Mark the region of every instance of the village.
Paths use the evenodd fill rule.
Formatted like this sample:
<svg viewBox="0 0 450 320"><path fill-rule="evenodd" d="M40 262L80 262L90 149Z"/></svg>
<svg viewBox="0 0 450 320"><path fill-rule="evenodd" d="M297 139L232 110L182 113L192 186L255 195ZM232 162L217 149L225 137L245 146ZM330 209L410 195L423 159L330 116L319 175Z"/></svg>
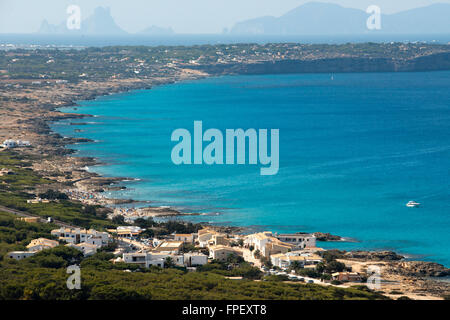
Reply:
<svg viewBox="0 0 450 320"><path fill-rule="evenodd" d="M43 238L34 239L27 246L27 251L13 251L8 253L7 257L18 260L27 258L43 250L53 248L62 244L80 250L84 257L92 256L102 248L112 244L116 244L111 262L116 263L122 262L144 268L157 267L161 268L180 267L193 272L199 267L212 262L228 262L245 261L255 267L259 268L263 274L269 275L282 276L285 280L328 285L346 282L361 282L362 277L348 268L344 271L332 273L332 279L318 279L297 274L291 267L314 270L324 259L320 253L325 250L316 246L316 237L312 234L299 233L295 234L280 234L269 232L261 232L247 235L222 233L209 227L204 228L195 233L182 234L176 233L164 236L151 238L141 238L141 234L145 229L133 225L131 226L120 226L115 229L109 229L105 232L90 229L72 228L62 227L51 231L51 235L59 240L54 240ZM27 222L34 223L40 222L40 218L28 217L20 219Z"/></svg>

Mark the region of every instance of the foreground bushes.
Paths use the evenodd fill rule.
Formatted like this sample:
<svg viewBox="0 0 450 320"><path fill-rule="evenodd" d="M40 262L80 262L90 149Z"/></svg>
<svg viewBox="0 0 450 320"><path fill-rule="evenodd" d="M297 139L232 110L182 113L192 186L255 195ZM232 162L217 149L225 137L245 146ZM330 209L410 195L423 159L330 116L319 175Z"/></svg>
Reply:
<svg viewBox="0 0 450 320"><path fill-rule="evenodd" d="M228 273L217 265L210 268L206 267L200 272L188 272L182 269L161 269L156 267L141 270L137 266L123 263L113 264L109 261L114 256L107 252L100 252L88 258L83 258L78 250L64 246L60 246L49 250L44 250L32 257L18 261L10 259L6 259L0 262L0 299L60 300L77 299L111 300L118 299L124 300L151 299L177 300L196 299L272 299L276 300L293 299L323 300L327 299L385 299L380 294L372 292L366 288L356 288L346 289L308 284L297 284L269 281L256 281L248 279L238 280L226 279L220 272ZM66 267L73 264L81 265L81 290L71 290L67 288L66 282L70 274L66 274ZM236 269L249 277L254 276L250 267L244 264Z"/></svg>
<svg viewBox="0 0 450 320"><path fill-rule="evenodd" d="M126 272L118 270L106 270L102 271L87 267L81 269L81 290L69 290L66 286L67 275L64 268L53 269L37 267L26 269L16 263L16 265L1 266L0 293L0 299L34 299L38 300L81 299L105 299L109 300L118 299L167 299L171 300L186 299L307 299L316 299L321 300L328 299L380 299L381 295L356 289L346 289L299 284L289 284L277 282L260 282L249 280L229 280L220 275L204 272L193 272L187 273L176 269L154 270L145 273L135 272Z"/></svg>

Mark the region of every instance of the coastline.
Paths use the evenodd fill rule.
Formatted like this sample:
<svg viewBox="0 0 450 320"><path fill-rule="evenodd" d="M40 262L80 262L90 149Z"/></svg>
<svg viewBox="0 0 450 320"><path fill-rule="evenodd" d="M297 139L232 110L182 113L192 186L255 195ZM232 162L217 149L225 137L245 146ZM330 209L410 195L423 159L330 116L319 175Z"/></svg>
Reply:
<svg viewBox="0 0 450 320"><path fill-rule="evenodd" d="M73 157L74 150L67 146L79 143L96 143L90 139L82 138L64 137L50 130L49 123L64 119L81 119L92 118L92 115L64 113L58 111L59 107L78 106L77 101L97 99L97 97L119 93L128 92L132 90L150 89L155 86L188 80L194 80L214 76L206 73L182 73L163 79L154 80L126 79L122 81L111 81L76 84L59 85L56 90L45 90L47 95L41 96L42 90L32 90L28 93L22 94L18 97L26 97L30 95L36 100L31 104L27 100L15 107L19 112L12 115L16 119L6 123L11 125L4 127L1 135L13 136L21 139L25 138L30 139L33 147L20 150L26 153L35 156L37 160L32 162L32 168L55 182L54 186L60 190L67 188L67 183L72 183L76 190L88 193L101 193L110 188L116 188L122 181L133 179L129 177L103 177L99 174L87 171L86 167L102 164L99 159L88 157ZM170 216L186 214L169 208L165 213L158 215L162 217L166 214ZM125 201L135 201L131 199L127 200L105 199L106 202ZM38 108L29 113L30 107ZM156 211L168 208L156 207ZM117 205L117 203L109 203L109 205ZM388 263L387 268L393 268ZM401 272L399 276L406 276ZM333 230L322 230L326 232ZM416 272L414 277L418 277Z"/></svg>
<svg viewBox="0 0 450 320"><path fill-rule="evenodd" d="M348 235L342 236L338 236L332 235L327 232L333 232L333 230L319 230L322 232L312 232L316 234L320 234L318 237L320 241L332 243L358 243L359 240ZM149 214L148 217L169 217L186 216L205 215L212 214L211 212L202 214L197 213L193 213L189 211L182 211L172 207L168 207L169 209L167 213L159 214ZM247 226L236 226L240 228L247 229L247 234L251 231L264 231L257 228L260 226ZM413 260L406 256L419 257L416 255L412 255L403 252L401 253L407 260ZM390 250L384 247L374 249L363 249L359 248L359 249L364 250L372 250L377 251ZM156 211L160 210L164 212L165 207L163 206L161 207L150 207L151 211L152 209ZM144 199L151 203L153 199ZM302 234L302 229L295 231ZM354 248L349 250L358 250L358 246ZM141 217L144 215L132 215L130 216L137 216ZM223 223L224 227L230 224ZM205 222L199 221L199 223L207 224ZM236 227L234 224L230 226ZM98 162L99 164L102 162Z"/></svg>
<svg viewBox="0 0 450 320"><path fill-rule="evenodd" d="M114 198L109 198L102 195L107 191L113 191L126 188L119 183L123 182L138 181L141 179L135 177L105 176L89 170L89 167L102 166L106 166L109 164L96 157L77 157L80 161L76 170L84 171L90 176L84 179L79 179L79 182L84 181L78 188L95 197L86 203L111 206L115 209L121 209L113 206L120 204L144 203L149 204L153 202L152 199L141 200ZM133 211L135 212L128 215L129 217L160 218L182 216L201 215L201 213L189 212L185 212L176 209L170 206L145 206ZM87 94L88 99L79 99L68 104L55 109L65 116L58 119L53 119L49 122L53 123L65 119L72 119L70 116L72 113L65 113L58 110L62 107L79 107L79 101L85 101L94 100L99 97L107 96L117 94L128 93L139 90L151 90L153 85L149 87L145 86L131 89L125 87L115 92L103 93L95 96ZM69 139L75 139L75 142L70 141L62 147L69 151L66 157L75 158L69 155L77 151L69 146L81 143L96 143L96 141L86 138L79 139L70 136ZM83 120L95 117L94 115L87 114L73 113L75 119ZM180 82L178 81L170 80L166 82L161 82L155 85L166 85ZM82 198L73 197L72 199L82 201ZM115 213L108 217L110 218L114 217ZM67 125L76 125L72 122ZM194 80L200 79L196 77Z"/></svg>
<svg viewBox="0 0 450 320"><path fill-rule="evenodd" d="M374 264L381 266L385 278L384 291L386 295L392 298L397 297L388 292L394 292L400 288L410 290L405 295L415 299L439 299L448 292L449 284L429 277L436 269L430 268L430 264L439 270L443 267L436 263L411 261L418 264L414 270L406 273L410 266L408 262L404 262L404 256L392 259L397 254L387 251L352 251L347 253L339 261L351 266L356 270L363 270L368 265ZM48 178L47 166L49 162L60 171L64 172L68 169L67 164L69 164L71 170L80 176L74 180L74 185L78 191L93 193L102 193L109 188L114 188L124 181L136 179L131 177L104 177L97 173L87 171L86 167L104 164L98 159L91 157L76 157L72 155L75 150L67 147L72 144L81 142L96 143L91 139L67 138L56 134L57 152L53 155L43 164L33 163L33 168ZM49 118L46 124L63 119L78 119L91 118L93 115L60 113ZM156 217L180 216L188 214L183 212L164 207L150 207L159 213ZM212 227L231 233L248 233L248 228L225 225ZM339 242L348 241L349 239L327 233L319 233L328 242ZM105 197L107 206L113 207L117 205L116 201L133 202L133 199L110 199ZM55 132L47 131L46 136L54 136ZM65 106L76 106L77 102L73 102ZM354 252L360 253L360 256L353 257ZM96 98L88 93L89 100ZM125 89L117 92L129 92ZM105 203L96 203L104 207ZM370 258L374 255L377 259ZM426 273L422 275L425 269ZM27 151L32 150L22 149Z"/></svg>

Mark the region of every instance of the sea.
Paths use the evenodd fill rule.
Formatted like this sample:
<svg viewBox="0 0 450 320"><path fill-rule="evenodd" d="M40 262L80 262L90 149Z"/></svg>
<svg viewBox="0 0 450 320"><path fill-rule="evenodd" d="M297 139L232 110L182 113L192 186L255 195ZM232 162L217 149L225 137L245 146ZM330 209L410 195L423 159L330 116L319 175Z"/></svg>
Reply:
<svg viewBox="0 0 450 320"><path fill-rule="evenodd" d="M66 48L99 47L119 45L132 46L137 46L144 45L148 46L171 45L181 45L190 46L194 45L242 43L255 43L259 44L276 43L298 43L315 44L320 43L333 44L358 43L373 42L377 43L396 42L421 42L431 44L445 44L450 43L450 34L443 33L437 34L398 34L378 33L373 33L342 35L246 35L224 34L184 34L162 35L138 35L132 34L122 35L87 35L43 34L36 33L32 34L14 34L0 33L0 50L6 49L21 48L35 49L36 48Z"/></svg>
<svg viewBox="0 0 450 320"><path fill-rule="evenodd" d="M62 111L94 115L90 118L65 120L54 123L52 129L65 136L90 138L96 142L71 145L77 156L97 157L104 164L87 168L106 176L132 177L138 180L124 182L126 189L109 193L114 197L151 201L151 205L169 206L201 215L177 218L220 225L246 226L253 231L269 230L275 232L327 232L345 237L347 241L319 243L322 248L393 250L410 258L436 262L450 266L450 94L450 71L436 72L307 74L224 76L158 86L151 89L104 96L88 101L79 101L77 106L65 107ZM260 165L175 165L171 159L171 152L176 143L171 140L172 131L182 127L193 133L194 121L202 121L204 130L215 127L225 133L225 129L279 129L279 173L271 176L260 175ZM419 208L408 208L405 203L412 200L422 203Z"/></svg>

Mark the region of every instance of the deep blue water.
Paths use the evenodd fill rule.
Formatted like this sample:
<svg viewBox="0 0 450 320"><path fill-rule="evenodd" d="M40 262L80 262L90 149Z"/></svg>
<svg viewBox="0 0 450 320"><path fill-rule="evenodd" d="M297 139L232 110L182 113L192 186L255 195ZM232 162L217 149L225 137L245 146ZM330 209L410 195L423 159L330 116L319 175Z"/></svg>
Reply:
<svg viewBox="0 0 450 320"><path fill-rule="evenodd" d="M105 175L136 177L143 180L126 184L128 189L114 195L144 200L154 200L156 205L172 205L186 210L218 214L197 216L191 220L240 225L283 232L320 231L358 239L356 243L325 243L324 247L380 249L390 249L450 266L449 234L450 218L450 72L431 72L427 73L379 73L335 74L333 81L329 74L272 75L258 76L230 76L156 87L150 90L108 96L81 103L77 110L71 107L63 110L91 114L97 117L79 121L92 123L84 126L67 126L67 120L54 125L54 129L65 135L93 138L99 142L75 145L81 155L95 156L111 165L90 168ZM179 128L193 129L193 120L202 120L204 129L267 128L280 128L280 170L276 176L260 176L260 165L224 166L191 165L177 166L172 164L170 154L175 143L170 140L172 130ZM409 199L423 203L420 208L407 208L405 204ZM77 134L74 129L84 130Z"/></svg>

